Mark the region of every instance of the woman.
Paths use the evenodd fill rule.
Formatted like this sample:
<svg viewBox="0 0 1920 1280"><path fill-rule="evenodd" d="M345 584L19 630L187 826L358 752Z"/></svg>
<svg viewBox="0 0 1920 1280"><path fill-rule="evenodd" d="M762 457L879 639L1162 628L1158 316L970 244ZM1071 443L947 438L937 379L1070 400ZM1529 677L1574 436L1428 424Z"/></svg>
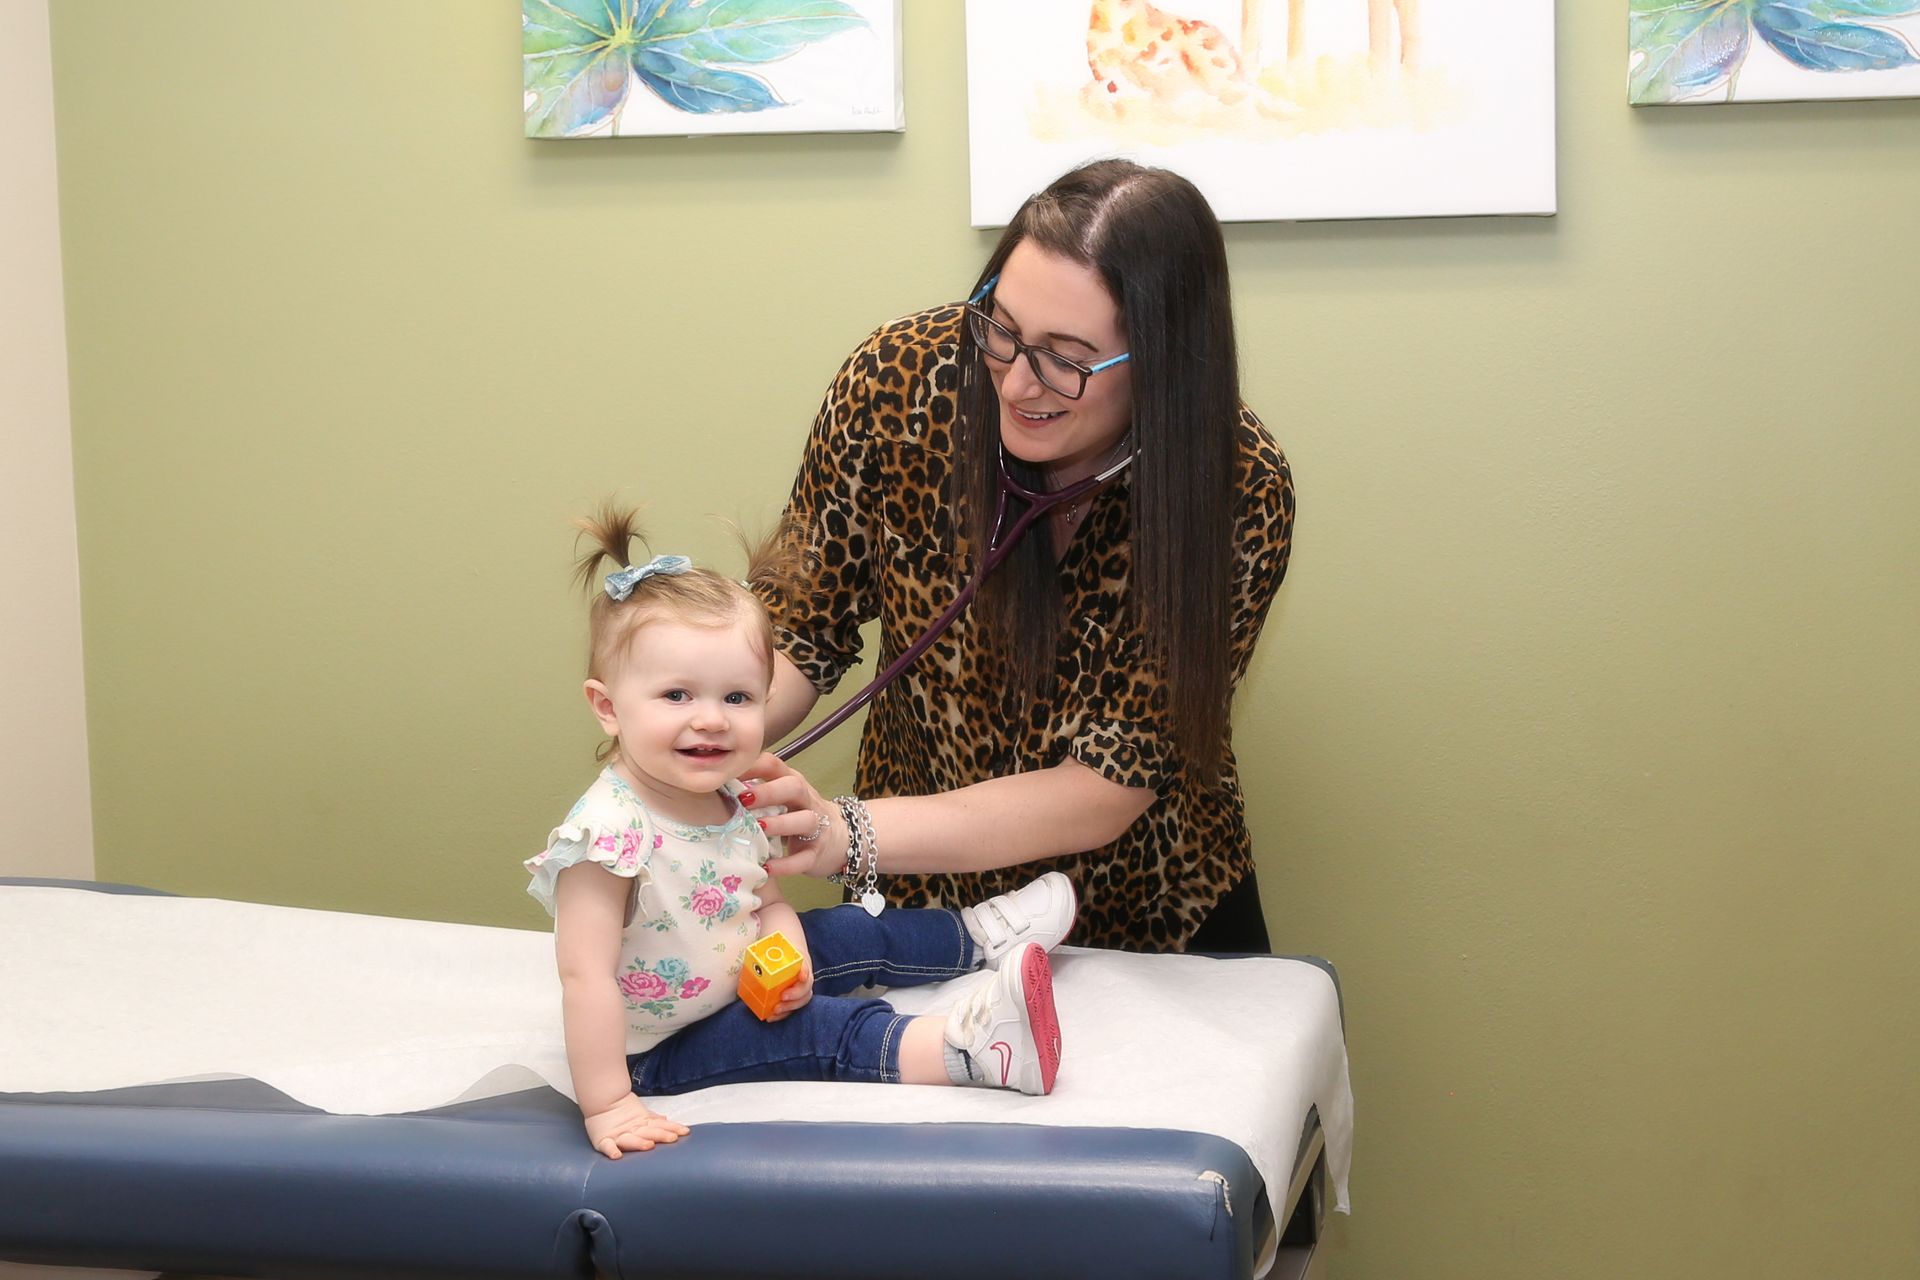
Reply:
<svg viewBox="0 0 1920 1280"><path fill-rule="evenodd" d="M889 900L900 905L962 905L1057 869L1072 879L1082 904L1073 943L1155 951L1269 949L1229 737L1228 708L1287 564L1293 511L1290 471L1271 437L1240 401L1224 241L1203 196L1177 174L1108 160L1070 172L1021 206L989 259L970 303L927 311L879 329L841 368L815 423L787 511L816 538L818 585L811 603L774 611L781 652L767 720L770 738L787 734L858 658L860 623L881 619L883 661L902 651L965 585L993 529L1000 462L1028 490L1057 490L1117 466L1108 484L1042 518L949 631L872 704L863 734L854 803L828 801L769 756L750 770L758 806L789 806L766 824L793 852L770 871L862 875L871 849ZM1017 929L1032 901L998 899L999 923Z"/></svg>

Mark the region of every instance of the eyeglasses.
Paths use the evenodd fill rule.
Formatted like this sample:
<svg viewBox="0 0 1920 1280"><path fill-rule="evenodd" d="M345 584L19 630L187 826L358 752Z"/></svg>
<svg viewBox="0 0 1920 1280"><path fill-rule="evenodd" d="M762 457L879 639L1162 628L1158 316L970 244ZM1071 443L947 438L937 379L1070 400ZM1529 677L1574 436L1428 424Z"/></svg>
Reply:
<svg viewBox="0 0 1920 1280"><path fill-rule="evenodd" d="M998 362L1008 364L1024 353L1037 379L1052 391L1068 399L1077 400L1084 394L1088 377L1130 360L1130 353L1124 353L1092 365L1083 364L1048 348L1025 343L993 318L979 305L997 283L996 275L985 282L965 305L971 338L984 354Z"/></svg>

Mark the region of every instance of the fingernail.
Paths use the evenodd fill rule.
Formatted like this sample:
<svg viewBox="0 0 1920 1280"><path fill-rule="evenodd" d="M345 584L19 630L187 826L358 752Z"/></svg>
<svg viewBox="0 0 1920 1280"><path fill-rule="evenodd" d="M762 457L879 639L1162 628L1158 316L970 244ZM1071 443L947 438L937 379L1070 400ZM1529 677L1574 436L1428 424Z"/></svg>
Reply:
<svg viewBox="0 0 1920 1280"><path fill-rule="evenodd" d="M764 832L767 828L766 824L764 820L757 820L759 828Z"/></svg>
<svg viewBox="0 0 1920 1280"><path fill-rule="evenodd" d="M743 790L740 795L741 802L751 807L755 800L755 793L750 790Z"/></svg>

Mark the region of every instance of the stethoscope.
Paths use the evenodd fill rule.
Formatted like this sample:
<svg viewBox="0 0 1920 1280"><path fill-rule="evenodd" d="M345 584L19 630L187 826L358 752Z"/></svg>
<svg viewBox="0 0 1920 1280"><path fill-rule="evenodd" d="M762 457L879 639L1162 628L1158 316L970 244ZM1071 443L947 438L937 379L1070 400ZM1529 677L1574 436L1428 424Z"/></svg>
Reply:
<svg viewBox="0 0 1920 1280"><path fill-rule="evenodd" d="M944 612L902 653L857 694L800 737L776 750L775 756L786 760L812 745L868 703L883 688L899 676L946 631L971 602L984 578L1005 561L1021 537L1038 519L1063 503L1072 503L1098 489L1131 464L1137 454L1136 450L1103 470L1057 491L1035 491L1020 483L1008 469L1004 448L1000 450L997 462L999 484L993 533L978 569ZM1010 495L1028 504L1008 529L1006 522Z"/></svg>

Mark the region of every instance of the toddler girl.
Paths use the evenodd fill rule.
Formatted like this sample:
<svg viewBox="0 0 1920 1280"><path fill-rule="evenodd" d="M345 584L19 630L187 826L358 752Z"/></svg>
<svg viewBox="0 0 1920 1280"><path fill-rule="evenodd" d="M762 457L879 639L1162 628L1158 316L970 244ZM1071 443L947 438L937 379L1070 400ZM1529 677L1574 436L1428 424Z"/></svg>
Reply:
<svg viewBox="0 0 1920 1280"><path fill-rule="evenodd" d="M1072 925L1076 901L1070 882L1058 872L965 911L864 909L851 903L798 915L762 867L772 852L737 775L761 753L774 647L767 610L745 586L671 555L631 565L628 551L638 537L633 511L609 509L581 525L596 546L577 566L583 585L614 566L592 598L586 701L609 739L598 757L606 766L539 853L526 861L531 892L554 916L568 1064L590 1143L611 1159L687 1133L641 1099L735 1081L817 1080L990 1085L1043 1095L1052 1089L1061 1049L1047 954ZM745 947L778 930L802 953L802 975L763 1022L735 995ZM984 965L998 972L944 1016L907 1017L880 1000L847 995L867 984L912 985L947 979ZM796 538L777 534L753 554L749 578L770 590L797 590Z"/></svg>

